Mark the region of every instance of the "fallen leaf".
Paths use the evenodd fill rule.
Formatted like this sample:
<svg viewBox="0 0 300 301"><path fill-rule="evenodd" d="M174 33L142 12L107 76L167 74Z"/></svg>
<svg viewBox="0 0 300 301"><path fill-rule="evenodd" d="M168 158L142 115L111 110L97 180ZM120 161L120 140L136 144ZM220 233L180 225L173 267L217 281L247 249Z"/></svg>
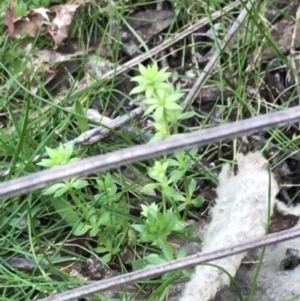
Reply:
<svg viewBox="0 0 300 301"><path fill-rule="evenodd" d="M68 36L68 31L73 19L73 17L80 4L68 4L64 5L59 5L51 7L51 12L55 12L56 16L55 17L52 21L48 28L49 33L52 37L56 47L60 45Z"/></svg>
<svg viewBox="0 0 300 301"><path fill-rule="evenodd" d="M168 27L172 22L175 15L173 11L167 10L147 10L139 12L133 14L128 17L127 21L130 26L124 25L121 30L121 39L124 44L123 49L127 54L132 55L136 53L139 47L140 43L136 37L129 28L131 27L136 33L143 41L143 42L147 42L156 35Z"/></svg>
<svg viewBox="0 0 300 301"><path fill-rule="evenodd" d="M12 2L8 8L6 12L5 24L7 27L8 37L14 37L15 35L15 28L14 24L15 14L15 6L13 2Z"/></svg>
<svg viewBox="0 0 300 301"><path fill-rule="evenodd" d="M17 18L14 22L15 34L14 36L18 38L25 36L36 37L36 34L37 35L39 31L42 35L47 33L46 32L42 27L43 25L47 25L49 22L49 18L47 14L50 10L43 8L37 8L39 9L34 9L29 11L27 15L18 19Z"/></svg>
<svg viewBox="0 0 300 301"><path fill-rule="evenodd" d="M83 56L87 53L81 51L71 54L62 54L57 52L53 50L43 50L35 51L32 46L32 44L28 44L25 50L24 57L25 67L18 78L19 82L28 81L29 80L33 89L37 86L42 82L46 85L53 80L59 76L59 80L62 81L62 74L61 70L67 63L72 62L76 62L76 58Z"/></svg>

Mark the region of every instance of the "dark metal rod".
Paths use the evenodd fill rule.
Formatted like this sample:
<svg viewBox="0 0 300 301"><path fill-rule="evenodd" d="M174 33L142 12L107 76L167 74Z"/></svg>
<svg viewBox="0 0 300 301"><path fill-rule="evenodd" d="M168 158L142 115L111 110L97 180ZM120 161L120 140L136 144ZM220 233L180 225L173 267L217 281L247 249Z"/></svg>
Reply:
<svg viewBox="0 0 300 301"><path fill-rule="evenodd" d="M209 262L226 257L261 247L295 238L300 236L300 227L296 227L285 231L274 233L252 241L227 248L207 253L199 253L180 259L169 262L156 266L118 276L108 279L103 280L71 290L38 300L36 301L69 301L88 296L107 289L120 285L122 285L142 280L153 277L173 271L179 270L197 265L201 263Z"/></svg>
<svg viewBox="0 0 300 301"><path fill-rule="evenodd" d="M4 182L0 184L0 198L11 197L32 191L65 180L76 177L86 176L90 174L108 170L136 162L158 157L165 154L170 154L179 150L184 150L207 145L213 143L219 142L225 139L232 139L247 134L249 135L259 131L294 123L300 120L300 107L294 107L288 109L251 118L206 129L196 131L191 133L176 135L164 140L132 147L102 155L92 157L73 163L62 166L41 171L15 179Z"/></svg>

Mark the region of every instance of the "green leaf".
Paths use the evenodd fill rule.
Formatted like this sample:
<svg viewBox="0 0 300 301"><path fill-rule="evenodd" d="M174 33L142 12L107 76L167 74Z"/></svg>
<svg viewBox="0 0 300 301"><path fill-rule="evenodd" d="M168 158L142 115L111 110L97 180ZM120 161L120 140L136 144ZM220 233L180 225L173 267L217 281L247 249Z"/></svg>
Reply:
<svg viewBox="0 0 300 301"><path fill-rule="evenodd" d="M73 153L74 149L74 143L69 143L65 145L60 144L60 145L57 151L58 151L58 156L62 157L61 158L61 164L63 164L68 163Z"/></svg>
<svg viewBox="0 0 300 301"><path fill-rule="evenodd" d="M95 226L94 225L90 231L90 235L91 237L95 237L99 232L99 227Z"/></svg>
<svg viewBox="0 0 300 301"><path fill-rule="evenodd" d="M191 157L195 157L197 155L198 151L198 149L192 149L188 151L188 152Z"/></svg>
<svg viewBox="0 0 300 301"><path fill-rule="evenodd" d="M182 179L185 173L185 170L183 170L175 169L171 171L169 179L169 181L167 182L172 183L177 182Z"/></svg>
<svg viewBox="0 0 300 301"><path fill-rule="evenodd" d="M139 224L134 224L136 225L132 225L132 228L138 232L141 233L145 231L145 225Z"/></svg>
<svg viewBox="0 0 300 301"><path fill-rule="evenodd" d="M163 254L165 259L168 261L170 261L174 259L174 250L170 244L168 242L164 241L163 242L160 247L161 247L162 251Z"/></svg>
<svg viewBox="0 0 300 301"><path fill-rule="evenodd" d="M73 229L73 234L76 236L81 236L87 233L91 228L91 226L89 225L87 225L81 222L79 222Z"/></svg>
<svg viewBox="0 0 300 301"><path fill-rule="evenodd" d="M149 205L145 205L141 204L141 206L142 210L140 214L145 217L149 216L148 215L148 211L150 207L151 208L156 211L158 211L158 205L153 202L154 203L152 203Z"/></svg>
<svg viewBox="0 0 300 301"><path fill-rule="evenodd" d="M55 192L54 197L55 198L59 197L63 195L68 191L65 185L64 187L63 187L59 189Z"/></svg>
<svg viewBox="0 0 300 301"><path fill-rule="evenodd" d="M157 209L157 207L149 206L148 209L147 215L149 223L150 222L154 221L152 222L155 223L155 218L156 220L157 216L161 214Z"/></svg>
<svg viewBox="0 0 300 301"><path fill-rule="evenodd" d="M112 257L113 256L109 253L101 257L101 259L102 263L107 264L111 261Z"/></svg>
<svg viewBox="0 0 300 301"><path fill-rule="evenodd" d="M55 199L51 199L51 203L55 210L57 214L59 214L64 222L68 225L72 227L77 224L77 222L81 219L73 209L72 205L69 202L62 198L53 198Z"/></svg>
<svg viewBox="0 0 300 301"><path fill-rule="evenodd" d="M53 163L52 159L42 159L41 161L37 163L38 166L47 167L45 168L50 168L54 166Z"/></svg>
<svg viewBox="0 0 300 301"><path fill-rule="evenodd" d="M162 107L157 107L157 108L153 114L153 118L154 118L156 122L158 122L162 121L164 116L163 111L164 113L164 108Z"/></svg>
<svg viewBox="0 0 300 301"><path fill-rule="evenodd" d="M77 190L79 190L87 186L88 186L88 182L86 180L78 179L72 182L72 187L76 189Z"/></svg>
<svg viewBox="0 0 300 301"><path fill-rule="evenodd" d="M72 158L68 160L68 164L69 163L77 162L81 160L80 158L74 157L76 158Z"/></svg>
<svg viewBox="0 0 300 301"><path fill-rule="evenodd" d="M141 191L143 192L147 192L152 191L160 186L159 185L158 183L150 183L148 184L147 184L143 187Z"/></svg>
<svg viewBox="0 0 300 301"><path fill-rule="evenodd" d="M196 207L198 208L202 206L204 202L204 198L201 196L200 196L196 197L196 198L192 200L192 204Z"/></svg>
<svg viewBox="0 0 300 301"><path fill-rule="evenodd" d="M157 265L162 264L166 262L167 261L156 254L149 254L149 255L145 257L145 259L149 264L153 265Z"/></svg>
<svg viewBox="0 0 300 301"><path fill-rule="evenodd" d="M168 163L168 166L171 167L178 167L179 165L178 161L174 159L170 158L167 159Z"/></svg>
<svg viewBox="0 0 300 301"><path fill-rule="evenodd" d="M157 75L156 80L156 81L163 82L164 82L169 78L171 74L170 72L165 72L165 70L164 72L165 68L159 71L158 77Z"/></svg>
<svg viewBox="0 0 300 301"><path fill-rule="evenodd" d="M196 181L193 179L191 179L188 187L189 193L190 198L192 195L193 195L196 188Z"/></svg>
<svg viewBox="0 0 300 301"><path fill-rule="evenodd" d="M57 151L56 149L52 149L48 147L45 147L47 153L51 160L52 159L53 160L55 158Z"/></svg>
<svg viewBox="0 0 300 301"><path fill-rule="evenodd" d="M108 188L114 185L114 182L113 181L110 173L107 173L105 177L104 183L105 181L105 187Z"/></svg>
<svg viewBox="0 0 300 301"><path fill-rule="evenodd" d="M144 81L144 77L140 75L138 76L133 77L132 76L131 81L138 82L143 82Z"/></svg>
<svg viewBox="0 0 300 301"><path fill-rule="evenodd" d="M77 121L78 126L81 132L82 133L86 132L89 129L88 120L85 116L85 113L83 107L81 103L77 98L75 101L75 110L76 114L75 117Z"/></svg>
<svg viewBox="0 0 300 301"><path fill-rule="evenodd" d="M185 209L187 205L186 203L181 203L183 204L180 204L177 208L180 213L181 211L185 210Z"/></svg>
<svg viewBox="0 0 300 301"><path fill-rule="evenodd" d="M184 202L186 199L185 198L180 192L176 191L171 195L169 196L175 201L180 202Z"/></svg>
<svg viewBox="0 0 300 301"><path fill-rule="evenodd" d="M162 82L157 83L155 84L155 88L158 92L158 90L165 91L169 89L170 87L170 85L166 83Z"/></svg>
<svg viewBox="0 0 300 301"><path fill-rule="evenodd" d="M185 120L193 117L197 114L196 113L192 111L187 111L189 112L185 112L177 116L177 119L180 120Z"/></svg>
<svg viewBox="0 0 300 301"><path fill-rule="evenodd" d="M132 267L133 271L139 270L145 268L147 266L147 262L146 258L144 259L139 259L132 262Z"/></svg>
<svg viewBox="0 0 300 301"><path fill-rule="evenodd" d="M130 93L130 95L133 94L137 94L141 93L145 91L145 87L143 86L138 86L134 88L133 88Z"/></svg>
<svg viewBox="0 0 300 301"><path fill-rule="evenodd" d="M157 107L158 103L158 100L155 98L147 98L143 100L143 103L147 105L156 105Z"/></svg>
<svg viewBox="0 0 300 301"><path fill-rule="evenodd" d="M103 247L98 247L94 249L96 253L101 253L99 254L103 253L106 253L108 251L107 248Z"/></svg>
<svg viewBox="0 0 300 301"><path fill-rule="evenodd" d="M186 226L187 225L186 223L182 221L178 221L173 228L173 231L177 231L179 232L183 230Z"/></svg>
<svg viewBox="0 0 300 301"><path fill-rule="evenodd" d="M146 88L145 93L146 98L151 98L153 96L154 92L154 87L150 86Z"/></svg>
<svg viewBox="0 0 300 301"><path fill-rule="evenodd" d="M180 111L181 109L180 105L174 102L166 102L165 107L167 110L172 110L176 111L176 110Z"/></svg>
<svg viewBox="0 0 300 301"><path fill-rule="evenodd" d="M70 143L66 145L65 146L61 144L60 145L57 149L53 149L46 147L46 150L50 158L51 159L46 159L40 160L42 161L36 164L46 167L52 167L56 166L63 165L69 162L72 155L74 148L74 143Z"/></svg>
<svg viewBox="0 0 300 301"><path fill-rule="evenodd" d="M42 194L45 195L49 195L54 194L57 190L62 188L65 187L65 184L61 183L56 183L58 184L55 184L44 190Z"/></svg>
<svg viewBox="0 0 300 301"><path fill-rule="evenodd" d="M156 133L150 140L149 142L154 142L162 140L164 137L161 133Z"/></svg>
<svg viewBox="0 0 300 301"><path fill-rule="evenodd" d="M99 191L102 192L106 190L105 186L104 181L96 179L98 180L96 180L98 187Z"/></svg>
<svg viewBox="0 0 300 301"><path fill-rule="evenodd" d="M101 215L98 221L98 225L108 225L110 224L111 216L110 212L106 211L102 214Z"/></svg>
<svg viewBox="0 0 300 301"><path fill-rule="evenodd" d="M145 66L141 64L139 64L139 71L142 75L143 77L147 72L147 70Z"/></svg>
<svg viewBox="0 0 300 301"><path fill-rule="evenodd" d="M183 247L183 248L180 249L177 254L176 257L178 259L186 257L189 251L188 250L188 249Z"/></svg>
<svg viewBox="0 0 300 301"><path fill-rule="evenodd" d="M21 2L17 3L15 10L16 17L22 17L26 15L27 10L27 6L25 2L23 1L19 1Z"/></svg>
<svg viewBox="0 0 300 301"><path fill-rule="evenodd" d="M150 116L152 113L157 107L157 105L153 105L149 106L146 110L145 109L144 116Z"/></svg>
<svg viewBox="0 0 300 301"><path fill-rule="evenodd" d="M184 94L182 93L178 93L174 92L174 94L169 95L166 99L166 103L170 103L175 102L181 98ZM181 107L180 108L181 110Z"/></svg>

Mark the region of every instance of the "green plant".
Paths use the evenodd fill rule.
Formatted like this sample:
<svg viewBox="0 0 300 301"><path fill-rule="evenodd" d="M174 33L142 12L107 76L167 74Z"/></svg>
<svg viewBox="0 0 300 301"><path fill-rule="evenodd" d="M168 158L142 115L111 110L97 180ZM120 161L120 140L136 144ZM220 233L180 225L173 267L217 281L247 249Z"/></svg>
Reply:
<svg viewBox="0 0 300 301"><path fill-rule="evenodd" d="M131 92L131 94L144 93L145 97L143 102L147 107L145 115L152 118L154 121L155 134L151 141L157 141L171 136L170 128L173 128L176 135L181 121L190 118L194 116L194 111L189 111L182 114L182 106L177 102L183 95L178 88L176 89L167 81L171 73L166 72L166 68L159 70L155 62L153 65L146 68L142 65L139 66L140 75L131 79L139 84ZM185 209L184 217L186 217L189 207L192 205L199 207L203 204L203 198L200 196L194 198L193 195L196 189L196 180L188 178L187 174L194 168L189 156L195 157L198 150L192 150L188 152L177 152L173 158L167 158L166 156L162 159L155 162L153 166L148 169L149 177L155 181L149 184L144 187L144 191L147 191L159 188L162 194L163 211L166 212L168 201L175 208L178 218L181 211ZM182 193L178 188L183 181L184 189ZM178 201L182 204L177 206Z"/></svg>
<svg viewBox="0 0 300 301"><path fill-rule="evenodd" d="M136 224L132 226L140 235L141 242L148 242L159 247L163 251L164 257L168 260L174 259L174 251L168 243L167 238L172 232L176 231L181 232L186 226L185 222L180 221L172 209L168 209L164 214L158 210L158 206L153 203L148 206L142 205L142 214L145 218L144 224Z"/></svg>
<svg viewBox="0 0 300 301"><path fill-rule="evenodd" d="M117 185L114 182L109 172L105 176L97 178L95 188L99 192L89 196L81 192L90 185L86 179L73 179L59 183L53 185L43 191L43 196L53 196L50 201L56 211L69 226L73 228L73 234L77 236L85 235L87 232L90 237L96 237L98 240L98 246L94 251L102 255L101 259L105 263L109 262L113 255L117 254L120 250L119 241L115 239L126 232L128 220L114 215L114 210L128 210L121 200L123 193L118 191ZM72 143L65 146L61 145L56 149L46 148L49 158L41 160L37 165L50 168L79 160L77 157L71 158L74 150Z"/></svg>
<svg viewBox="0 0 300 301"><path fill-rule="evenodd" d="M71 180L60 183L55 184L44 190L42 194L46 196L54 195L51 201L52 205L61 216L66 223L71 226L75 226L73 234L77 235L81 235L87 232L90 227L81 222L78 223L81 219L79 214L71 207L73 207L69 202L69 201L61 197L67 194L70 194L75 202L81 207L78 197L75 192L80 190L87 186L88 182L82 179L71 179ZM61 145L57 149L53 149L46 147L47 155L48 153L49 158L43 159L37 163L37 165L50 168L68 163L74 162L79 160L79 158L71 158L74 148L73 144L69 144L65 146Z"/></svg>
<svg viewBox="0 0 300 301"><path fill-rule="evenodd" d="M135 266L156 264L175 259L179 256L184 256L185 253L175 255L174 249L168 241L168 237L173 233L181 233L186 227L185 220L188 210L191 205L198 207L203 204L203 198L200 196L194 196L197 184L196 181L188 176L189 172L193 170L194 166L190 158L197 156L197 149L186 152L182 151L176 153L171 157L164 156L161 160L156 160L153 165L148 168L148 174L152 182L144 186L143 190L144 192L156 190L161 190L162 206L159 206L153 203L148 206L142 206L142 214L144 218L144 223L132 225L139 234L140 241L150 243L159 248L162 252L162 256L157 254L152 253L144 258L135 262ZM175 89L172 84L167 81L171 74L165 68L160 70L155 62L153 65L146 68L141 65L139 67L140 75L131 79L139 84L131 91L131 94L144 93L144 97L143 104L146 106L145 115L153 119L155 132L151 142L167 138L171 136L171 129L173 129L175 135L178 133L181 121L190 118L194 116L194 111L189 111L182 114L182 106L177 102L182 98L183 94L178 88ZM165 275L168 279L175 276L171 273L170 275ZM181 213L184 210L183 219Z"/></svg>

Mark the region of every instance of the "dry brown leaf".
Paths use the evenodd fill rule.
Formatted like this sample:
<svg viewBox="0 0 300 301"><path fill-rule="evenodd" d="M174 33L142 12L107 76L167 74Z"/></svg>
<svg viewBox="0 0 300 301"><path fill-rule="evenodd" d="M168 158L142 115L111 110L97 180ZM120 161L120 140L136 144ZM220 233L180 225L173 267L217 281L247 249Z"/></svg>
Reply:
<svg viewBox="0 0 300 301"><path fill-rule="evenodd" d="M14 37L15 35L15 28L14 24L15 16L15 4L12 2L6 12L5 24L7 27L8 38L9 37Z"/></svg>
<svg viewBox="0 0 300 301"><path fill-rule="evenodd" d="M175 16L173 11L169 10L147 10L139 12L133 14L128 17L127 21L130 26L141 39L145 42L147 42L156 35L168 27L172 22ZM125 24L121 30L121 37L124 44L123 49L127 54L131 56L137 52L139 48L140 42L129 28Z"/></svg>
<svg viewBox="0 0 300 301"><path fill-rule="evenodd" d="M18 38L19 37L25 36L36 37L36 36L40 30L42 35L46 33L46 31L41 27L45 24L46 26L49 22L49 18L47 14L50 10L43 8L37 8L39 9L34 9L29 11L27 15L18 19L17 18L14 22L15 34L14 36Z"/></svg>
<svg viewBox="0 0 300 301"><path fill-rule="evenodd" d="M34 51L32 48L32 44L29 44L25 50L25 54L24 59L26 64L26 68L22 71L18 79L20 81L30 81L32 89L40 85L39 82L43 82L45 85L56 78L57 78L58 74L62 76L59 68L63 67L65 63L72 61L77 57L83 56L87 53L80 51L73 54L62 54L57 52L53 50L44 50Z"/></svg>
<svg viewBox="0 0 300 301"><path fill-rule="evenodd" d="M37 33L40 31L42 35L49 33L53 39L56 49L68 36L69 28L73 20L74 15L79 7L89 2L90 1L77 1L76 3L72 3L61 5L57 5L52 7L48 9L44 8L40 8L34 9L29 11L26 16L15 19L14 9L15 9L12 3L6 12L6 19L5 24L8 30L8 36L18 38L25 36L36 37ZM50 18L52 13L56 14L51 22ZM43 28L43 25L47 25L47 28Z"/></svg>
<svg viewBox="0 0 300 301"><path fill-rule="evenodd" d="M49 26L48 29L49 34L51 35L54 41L56 47L60 45L68 36L68 31L73 19L73 17L80 4L68 4L64 5L59 5L51 7L51 11L56 13L55 17Z"/></svg>

